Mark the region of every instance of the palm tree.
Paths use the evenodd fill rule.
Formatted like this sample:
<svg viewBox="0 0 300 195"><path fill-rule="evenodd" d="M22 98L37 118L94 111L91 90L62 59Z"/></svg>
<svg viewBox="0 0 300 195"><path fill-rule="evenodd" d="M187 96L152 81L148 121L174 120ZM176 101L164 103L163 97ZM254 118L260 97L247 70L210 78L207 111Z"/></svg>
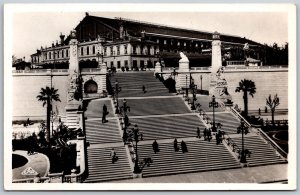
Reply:
<svg viewBox="0 0 300 195"><path fill-rule="evenodd" d="M47 85L46 88L41 88L40 94L36 97L38 100L43 102L43 108L46 104L47 106L47 124L46 128L47 134L47 141L49 144L50 138L50 117L52 109L52 100L57 101L61 101L59 97L59 94L57 94L58 89L54 89L53 87L49 88Z"/></svg>
<svg viewBox="0 0 300 195"><path fill-rule="evenodd" d="M239 82L239 86L236 88L235 92L239 92L241 91L243 92L244 106L244 113L247 118L248 115L248 92L253 98L253 94L257 93L256 92L256 88L255 83L251 80L244 79Z"/></svg>
<svg viewBox="0 0 300 195"><path fill-rule="evenodd" d="M272 122L273 126L275 126L274 117L275 110L278 105L280 104L279 100L279 96L278 98L277 94L275 95L273 99L272 100L271 93L267 99L266 97L266 105L271 109L272 115Z"/></svg>

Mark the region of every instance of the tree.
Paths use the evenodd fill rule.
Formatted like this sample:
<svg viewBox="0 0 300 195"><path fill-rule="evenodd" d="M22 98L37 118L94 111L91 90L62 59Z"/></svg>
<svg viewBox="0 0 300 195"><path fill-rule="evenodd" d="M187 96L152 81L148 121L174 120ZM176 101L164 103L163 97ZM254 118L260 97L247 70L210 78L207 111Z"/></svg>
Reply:
<svg viewBox="0 0 300 195"><path fill-rule="evenodd" d="M57 94L58 89L50 88L48 86L45 88L41 88L40 94L36 97L38 100L43 102L43 108L46 104L47 106L47 124L46 128L47 132L47 141L49 144L50 140L50 117L52 109L52 100L57 101L61 101L59 97L59 94Z"/></svg>
<svg viewBox="0 0 300 195"><path fill-rule="evenodd" d="M272 117L272 123L274 127L275 125L274 116L276 107L278 107L279 103L280 105L279 98L276 93L276 95L275 95L273 99L272 100L271 93L267 99L266 97L266 105L271 109Z"/></svg>
<svg viewBox="0 0 300 195"><path fill-rule="evenodd" d="M239 86L236 88L235 92L239 92L241 91L243 92L244 106L244 114L247 118L248 114L248 92L253 98L253 94L257 93L256 92L256 88L255 83L251 80L244 79L239 82Z"/></svg>

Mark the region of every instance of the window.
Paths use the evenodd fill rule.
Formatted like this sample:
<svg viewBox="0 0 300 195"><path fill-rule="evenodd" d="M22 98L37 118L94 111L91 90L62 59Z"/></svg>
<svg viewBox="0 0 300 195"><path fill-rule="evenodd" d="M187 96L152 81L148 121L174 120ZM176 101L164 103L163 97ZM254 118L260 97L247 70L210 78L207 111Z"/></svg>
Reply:
<svg viewBox="0 0 300 195"><path fill-rule="evenodd" d="M118 69L121 68L121 64L120 61L117 61L117 67Z"/></svg>
<svg viewBox="0 0 300 195"><path fill-rule="evenodd" d="M95 53L95 46L93 44L92 51L94 55Z"/></svg>
<svg viewBox="0 0 300 195"><path fill-rule="evenodd" d="M117 46L117 55L120 55L120 48L121 47Z"/></svg>
<svg viewBox="0 0 300 195"><path fill-rule="evenodd" d="M51 52L49 52L49 59L51 59Z"/></svg>
<svg viewBox="0 0 300 195"><path fill-rule="evenodd" d="M83 56L83 47L81 47L81 56Z"/></svg>
<svg viewBox="0 0 300 195"><path fill-rule="evenodd" d="M45 55L45 59L47 60L47 53L43 54Z"/></svg>
<svg viewBox="0 0 300 195"><path fill-rule="evenodd" d="M127 45L124 45L124 54L127 54Z"/></svg>
<svg viewBox="0 0 300 195"><path fill-rule="evenodd" d="M186 46L186 42L184 42L184 46Z"/></svg>
<svg viewBox="0 0 300 195"><path fill-rule="evenodd" d="M151 54L150 46L147 47L148 53L148 55L152 55Z"/></svg>
<svg viewBox="0 0 300 195"><path fill-rule="evenodd" d="M124 66L127 67L128 67L128 60L125 60L124 62Z"/></svg>
<svg viewBox="0 0 300 195"><path fill-rule="evenodd" d="M112 57L113 53L113 47L110 47L110 54Z"/></svg>
<svg viewBox="0 0 300 195"><path fill-rule="evenodd" d="M164 40L164 45L168 44L167 43L167 40Z"/></svg>
<svg viewBox="0 0 300 195"><path fill-rule="evenodd" d="M198 47L198 43L197 44L196 42L195 47Z"/></svg>
<svg viewBox="0 0 300 195"><path fill-rule="evenodd" d="M114 67L114 62L112 60L110 65L112 69L113 65Z"/></svg>
<svg viewBox="0 0 300 195"><path fill-rule="evenodd" d="M141 60L140 63L140 67L143 68L144 68L144 60Z"/></svg>
<svg viewBox="0 0 300 195"><path fill-rule="evenodd" d="M134 46L132 46L133 52L133 54L136 54L136 47Z"/></svg>
<svg viewBox="0 0 300 195"><path fill-rule="evenodd" d="M180 42L178 40L177 45L180 46Z"/></svg>
<svg viewBox="0 0 300 195"><path fill-rule="evenodd" d="M66 53L66 57L68 57L69 53L68 54L69 50L67 48Z"/></svg>
<svg viewBox="0 0 300 195"><path fill-rule="evenodd" d="M87 46L87 55L89 55L89 46Z"/></svg>
<svg viewBox="0 0 300 195"><path fill-rule="evenodd" d="M107 53L107 47L104 47L104 54L106 57Z"/></svg>
<svg viewBox="0 0 300 195"><path fill-rule="evenodd" d="M62 50L62 58L64 58L64 50Z"/></svg>

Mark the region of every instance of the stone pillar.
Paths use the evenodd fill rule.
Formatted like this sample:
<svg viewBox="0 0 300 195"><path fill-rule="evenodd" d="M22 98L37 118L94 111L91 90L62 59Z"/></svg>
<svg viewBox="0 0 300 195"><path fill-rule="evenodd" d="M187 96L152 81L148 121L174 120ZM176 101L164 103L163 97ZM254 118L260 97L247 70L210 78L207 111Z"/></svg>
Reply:
<svg viewBox="0 0 300 195"><path fill-rule="evenodd" d="M77 48L78 46L78 42L76 38L76 31L72 29L71 33L70 38L71 36L70 43L70 49L69 70L69 83L67 97L67 104L65 108L66 110L66 125L70 128L79 128L80 113L77 112L81 109L82 102L81 100L77 100L73 97L75 93L78 88L78 86L81 81L79 75L79 64Z"/></svg>
<svg viewBox="0 0 300 195"><path fill-rule="evenodd" d="M212 59L210 80L209 95L212 96L214 95L216 98L216 100L221 100L219 101L225 102L232 99L229 93L228 94L227 86L228 88L227 82L224 76L224 70L222 66L221 46L220 35L218 32L214 32L213 36L212 47Z"/></svg>
<svg viewBox="0 0 300 195"><path fill-rule="evenodd" d="M212 51L211 72L213 73L217 73L217 72L222 65L221 47L220 34L218 32L214 32L213 36L212 47Z"/></svg>
<svg viewBox="0 0 300 195"><path fill-rule="evenodd" d="M75 72L73 71L79 72L79 68L78 55L78 42L76 38L76 32L77 31L73 30L71 32L70 38L71 37L69 45L70 45L70 49L69 52L70 50L69 67L69 71L70 73Z"/></svg>
<svg viewBox="0 0 300 195"><path fill-rule="evenodd" d="M187 57L181 52L180 53L181 60L180 58L179 63L178 78L176 84L176 90L179 90L184 88L189 87L190 83L190 74L189 61Z"/></svg>
<svg viewBox="0 0 300 195"><path fill-rule="evenodd" d="M107 81L107 67L106 63L102 63L100 67L101 67L101 76L100 85L98 85L98 90L101 94L104 90L104 92L107 92L106 79ZM99 90L100 87L100 90L103 90L101 91L99 91Z"/></svg>

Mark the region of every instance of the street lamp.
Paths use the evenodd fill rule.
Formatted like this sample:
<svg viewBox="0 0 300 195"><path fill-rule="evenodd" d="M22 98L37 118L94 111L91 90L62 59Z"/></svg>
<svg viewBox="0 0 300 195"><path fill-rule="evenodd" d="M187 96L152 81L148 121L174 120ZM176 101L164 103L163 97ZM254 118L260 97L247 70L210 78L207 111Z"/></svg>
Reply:
<svg viewBox="0 0 300 195"><path fill-rule="evenodd" d="M200 75L201 85L201 93L202 91L202 77L203 79L202 75Z"/></svg>
<svg viewBox="0 0 300 195"><path fill-rule="evenodd" d="M125 98L123 101L123 106L120 107L120 108L122 112L124 117L127 115L127 111L131 112L130 111L130 107L128 105L127 107L127 102Z"/></svg>
<svg viewBox="0 0 300 195"><path fill-rule="evenodd" d="M188 91L187 82L187 78L188 76L186 74L186 100L188 100Z"/></svg>
<svg viewBox="0 0 300 195"><path fill-rule="evenodd" d="M194 84L194 79L191 79L191 83L192 95L193 95L192 100L191 110L196 110L195 103L193 103L197 100L196 95L197 85Z"/></svg>
<svg viewBox="0 0 300 195"><path fill-rule="evenodd" d="M118 98L118 93L121 92L121 87L119 87L119 85L117 81L115 82L115 86L114 93L115 91L114 95L115 93L116 105L116 109L115 114L119 114L120 113L119 109Z"/></svg>
<svg viewBox="0 0 300 195"><path fill-rule="evenodd" d="M140 140L141 135L139 131L138 125L136 124L132 130L131 137L133 137L134 141L136 142L135 145L135 152L136 156L135 161L134 169L133 173L137 174L141 173L141 170L139 166L138 150L138 143Z"/></svg>
<svg viewBox="0 0 300 195"><path fill-rule="evenodd" d="M239 128L238 126L237 133L241 133L242 135L242 150L240 156L241 154L240 159L240 163L247 163L245 152L244 147L244 134L246 135L248 132L248 127L245 126L245 123L243 119L241 120L241 124Z"/></svg>
<svg viewBox="0 0 300 195"><path fill-rule="evenodd" d="M212 99L212 100L213 101L209 102L209 107L212 107L213 109L213 123L212 132L216 132L217 130L216 131L215 120L215 107L216 109L219 105L218 106L218 102L215 101L215 97L213 94Z"/></svg>
<svg viewBox="0 0 300 195"><path fill-rule="evenodd" d="M175 80L175 76L178 75L177 71L176 73L176 69L177 68L173 67L173 72L172 70L171 75L173 75L174 77L174 82Z"/></svg>

